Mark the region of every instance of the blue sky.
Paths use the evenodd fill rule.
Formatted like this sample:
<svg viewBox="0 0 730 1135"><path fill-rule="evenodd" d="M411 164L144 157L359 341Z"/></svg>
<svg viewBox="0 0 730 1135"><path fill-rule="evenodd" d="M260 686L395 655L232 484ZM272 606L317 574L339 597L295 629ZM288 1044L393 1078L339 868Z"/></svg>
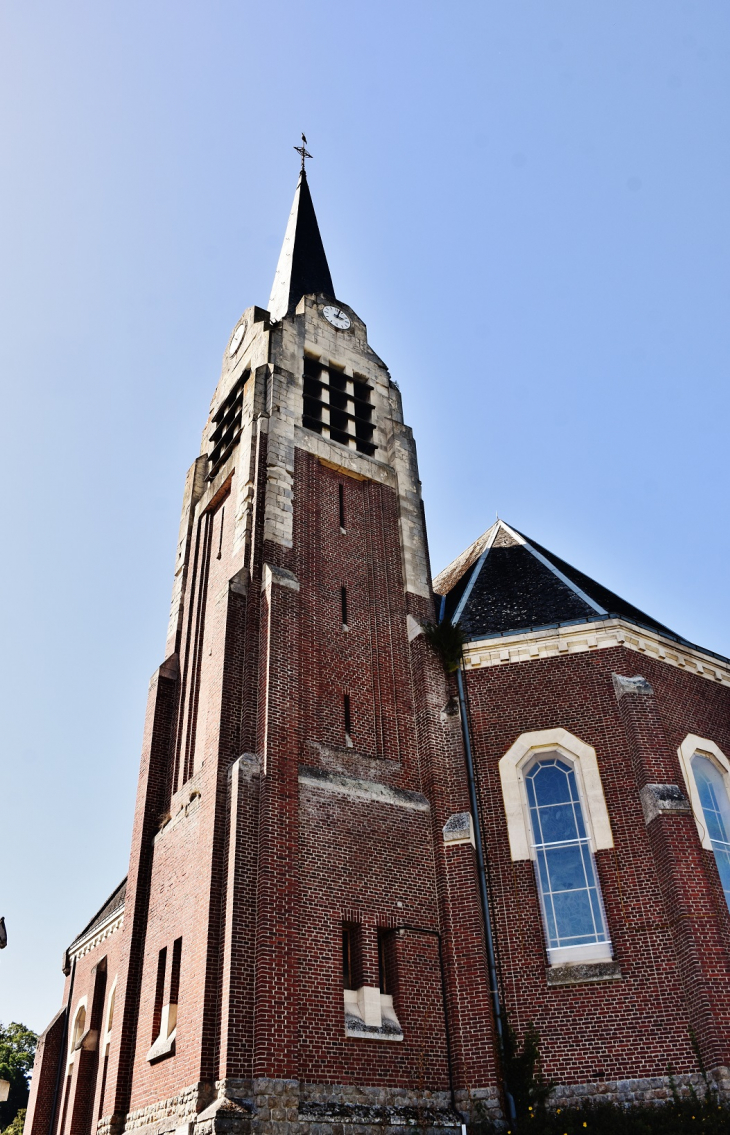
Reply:
<svg viewBox="0 0 730 1135"><path fill-rule="evenodd" d="M0 410L4 424L4 555L0 558L3 829L2 907L10 944L0 957L0 1018L43 1028L61 1002L60 953L126 872L147 682L162 657L183 481L196 453L228 334L248 304L266 305L296 179L295 145L304 130L312 153L310 182L337 294L368 322L371 345L391 367L417 440L434 570L441 568L498 515L693 641L730 655L727 512L730 14L726 0L389 1L342 5L319 2L6 0L0 13Z"/></svg>

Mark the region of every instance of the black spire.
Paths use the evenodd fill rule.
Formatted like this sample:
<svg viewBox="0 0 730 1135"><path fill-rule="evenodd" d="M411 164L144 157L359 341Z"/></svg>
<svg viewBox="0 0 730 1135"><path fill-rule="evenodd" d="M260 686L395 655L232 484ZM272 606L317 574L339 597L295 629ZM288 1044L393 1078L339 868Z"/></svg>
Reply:
<svg viewBox="0 0 730 1135"><path fill-rule="evenodd" d="M273 321L293 311L303 295L323 293L335 299L332 281L305 172L302 168L297 186L269 300L269 310Z"/></svg>

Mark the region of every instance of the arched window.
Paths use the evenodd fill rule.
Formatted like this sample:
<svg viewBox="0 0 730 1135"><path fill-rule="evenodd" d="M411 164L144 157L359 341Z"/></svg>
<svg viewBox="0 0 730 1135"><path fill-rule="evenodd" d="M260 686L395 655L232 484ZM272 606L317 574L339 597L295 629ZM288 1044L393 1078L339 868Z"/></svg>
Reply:
<svg viewBox="0 0 730 1135"><path fill-rule="evenodd" d="M86 1031L86 998L78 1006L70 1034L70 1040L68 1056L69 1070L74 1063L76 1047Z"/></svg>
<svg viewBox="0 0 730 1135"><path fill-rule="evenodd" d="M576 947L609 948L609 939L594 859L573 763L557 752L535 758L524 771L537 878L550 960L554 963L569 961Z"/></svg>
<svg viewBox="0 0 730 1135"><path fill-rule="evenodd" d="M613 847L613 838L595 748L561 727L522 733L499 761L499 766L511 856L514 862L533 859L544 924L549 965L554 966L567 963L610 962L613 956L593 853Z"/></svg>
<svg viewBox="0 0 730 1135"><path fill-rule="evenodd" d="M702 847L713 852L727 902L730 908L730 760L713 740L689 733L678 748L678 755Z"/></svg>
<svg viewBox="0 0 730 1135"><path fill-rule="evenodd" d="M727 902L730 908L730 801L727 788L727 778L709 757L695 752L691 759L691 765L709 837Z"/></svg>
<svg viewBox="0 0 730 1135"><path fill-rule="evenodd" d="M74 1048L83 1035L85 1030L86 1016L86 1009L84 1005L81 1005L77 1013L74 1024L71 1047Z"/></svg>

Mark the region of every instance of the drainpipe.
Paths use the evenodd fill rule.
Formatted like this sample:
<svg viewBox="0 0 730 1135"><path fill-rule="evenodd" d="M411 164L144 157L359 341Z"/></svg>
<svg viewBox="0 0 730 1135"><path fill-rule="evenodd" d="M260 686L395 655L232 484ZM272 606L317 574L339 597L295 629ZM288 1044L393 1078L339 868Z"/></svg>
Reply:
<svg viewBox="0 0 730 1135"><path fill-rule="evenodd" d="M386 931L387 934L395 934L401 931L406 931L417 934L435 937L438 945L438 957L439 961L446 1048L447 1065L450 1097L452 1109L461 1122L462 1135L466 1135L466 1117L459 1109L457 1105L453 1080L452 1057L446 983L444 965L441 933L436 930L418 927L407 924L401 924Z"/></svg>
<svg viewBox="0 0 730 1135"><path fill-rule="evenodd" d="M474 832L479 886L483 915L490 982L498 1044L503 1067L503 1086L510 1122L516 1119L514 1102L504 1075L504 1038L503 1015L498 983L493 931L490 913L489 900L478 805L476 791L472 750L463 677L463 663L456 672L469 795Z"/></svg>
<svg viewBox="0 0 730 1135"><path fill-rule="evenodd" d="M72 966L65 1018L58 1063L49 1126L47 1135L54 1135L59 1089L62 1072L65 1062L67 1053L66 1049L69 1029L69 1020L72 1003L76 964L77 960L74 956Z"/></svg>

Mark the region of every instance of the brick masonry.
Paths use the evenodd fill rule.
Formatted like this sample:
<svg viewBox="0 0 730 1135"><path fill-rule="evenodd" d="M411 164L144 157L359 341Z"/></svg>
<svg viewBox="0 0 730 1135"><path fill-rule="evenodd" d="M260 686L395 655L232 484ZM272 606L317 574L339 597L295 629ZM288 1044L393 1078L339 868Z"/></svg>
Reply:
<svg viewBox="0 0 730 1135"><path fill-rule="evenodd" d="M399 391L368 344L365 325L350 308L351 328L339 333L321 318L322 297L306 296L295 312L271 326L266 311L249 309L240 350L225 356L200 452L186 479L165 659L150 685L125 906L118 919L70 953L64 1007L40 1041L28 1121L32 1135L241 1131L273 1135L338 1135L346 1124L360 1132L456 1128L477 1102L498 1116L503 1106L458 703L419 625L435 617L414 439L403 421ZM465 671L502 996L518 1035L532 1022L541 1033L545 1068L562 1100L598 1093L626 1102L665 1098L670 1063L683 1090L698 1074L689 1028L724 1093L730 1064L730 920L711 851L702 849L693 817L685 806L646 808L651 786L683 785L676 749L689 732L709 738L730 754L729 686L615 644L608 649L528 655L520 635L520 664L511 664L508 642L491 664ZM511 860L497 763L523 732L563 728L595 748L615 843L596 855L615 958L602 967L548 967L532 863ZM376 452L371 457L301 426L305 355L369 384ZM398 1025L345 1028L341 932L346 924L353 935L353 979L363 1003L381 1007L382 965ZM217 409L243 384L230 446L214 468L208 459ZM652 692L617 695L612 675L635 676L637 663ZM84 998L88 1031L71 1052L74 1019Z"/></svg>

